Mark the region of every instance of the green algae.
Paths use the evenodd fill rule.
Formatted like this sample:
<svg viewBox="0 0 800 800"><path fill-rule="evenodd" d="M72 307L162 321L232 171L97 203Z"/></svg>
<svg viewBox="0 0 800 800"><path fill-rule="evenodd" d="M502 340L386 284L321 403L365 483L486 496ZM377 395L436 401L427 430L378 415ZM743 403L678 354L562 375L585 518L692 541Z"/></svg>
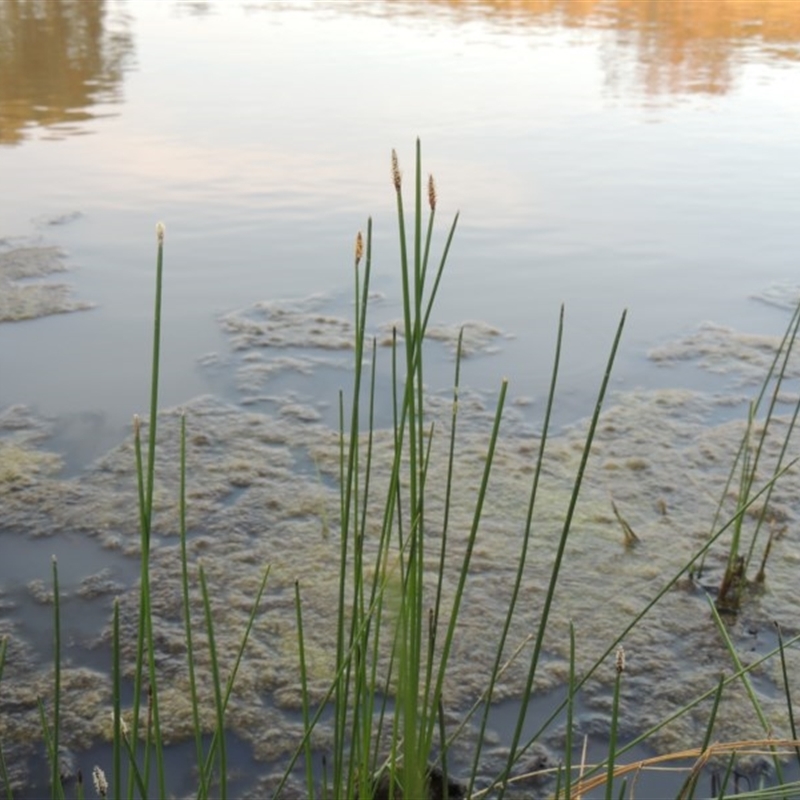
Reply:
<svg viewBox="0 0 800 800"><path fill-rule="evenodd" d="M326 301L325 295L312 295L305 298L293 300L264 301L256 303L251 307L224 315L220 321L221 327L229 336L232 347L236 350L267 347L277 348L298 347L313 347L325 350L347 350L353 348L354 330L349 319L323 312Z"/></svg>
<svg viewBox="0 0 800 800"><path fill-rule="evenodd" d="M177 545L179 417L188 416L189 563L194 623L203 630L197 570L202 562L209 582L222 675L229 671L264 568L272 565L267 596L259 610L227 716L230 727L252 744L257 757L271 761L289 752L300 735L292 719L301 702L293 599L294 581L300 580L310 686L313 697L321 699L335 666L334 610L338 597L338 492L332 487L339 470L338 432L293 416L252 413L205 397L162 415L153 546L151 557L152 605L161 676L167 689L161 697L166 741L185 739L191 730ZM575 624L579 673L589 668L613 640L706 540L714 508L742 433L743 423L710 424L723 399L686 391L672 390L621 394L601 419L545 641L548 657L537 675L537 694L562 685L568 674L568 627ZM445 691L449 712L465 709L486 686L519 549L532 467L541 442L511 426L499 444ZM668 593L625 639L628 666L621 704L623 732L638 733L715 685L719 672L732 669L709 612L702 584L689 583ZM132 555L139 552L132 442L128 440L99 460L82 478L40 480L10 494L4 505L15 526L32 535L75 529ZM509 651L535 630L584 437L582 425L549 442L534 524L534 551L526 572L522 605L513 623ZM479 402L462 404L466 432L458 438L449 536L451 551L444 587L445 603L451 600L485 457L486 435L473 432L485 411ZM778 619L788 635L796 628L792 589L800 556L796 538L788 533L774 543L765 583L732 626L732 635L745 649L749 630L762 630ZM368 507L368 530L376 538L393 449L393 433L377 430L373 445L373 495ZM745 695L734 685L724 695L718 732L734 739L759 734ZM708 709L706 705L661 730L650 744L664 750L682 747L701 737ZM430 482L427 500L429 589L433 589L444 489ZM132 677L138 592L121 591L123 661L126 678ZM429 412L437 427L431 450L431 474L441 474L447 453L447 423L453 405L434 399ZM210 660L201 634L196 650L203 723L209 731L214 725ZM613 663L587 684L582 694L589 713L604 713L614 677ZM784 520L793 521L797 516L800 478L793 471L776 489L772 500ZM499 682L495 699L515 698L524 682L528 645ZM636 548L626 549L610 505L612 495L641 540ZM785 708L766 695L762 699L777 732L786 726ZM708 559L710 576L724 568L723 541ZM761 669L766 685L778 685L777 664ZM778 435L768 438L766 455L775 457ZM380 653L380 669L388 669L388 651ZM375 553L375 538L366 545L367 557Z"/></svg>
<svg viewBox="0 0 800 800"><path fill-rule="evenodd" d="M257 413L204 396L160 415L151 564L151 603L163 690L160 695L164 741L178 742L192 735L178 550L180 417L187 419L187 516L191 614L197 635L195 654L203 730L214 730L213 686L198 583L200 563L209 583L221 673L229 674L265 567L271 567L267 593L258 612L227 713L227 724L266 762L291 753L303 734L296 718L302 702L294 608L295 581L302 596L309 687L313 700L323 698L334 672L339 548L339 433L323 424L317 409L290 393L275 400L275 414ZM601 415L545 637L545 657L536 676L534 699L564 685L569 677L569 627L575 626L578 675L590 669L627 626L707 542L714 513L746 426L743 421L719 422L734 401L728 396L671 389L620 393ZM29 538L77 531L128 557L140 553L132 437L99 459L79 478L60 478L57 458L41 449L46 427L26 410L17 406L0 414L0 446L14 456L0 461L10 477L0 483L5 523ZM522 539L530 484L541 442L516 415L509 414L499 441L444 690L450 731L488 684ZM734 670L709 611L708 599L726 566L728 534L710 550L703 575L681 579L625 638L627 668L620 701L620 733L629 738L654 726ZM522 644L519 657L504 671L493 700L519 698L559 537L585 440L585 422L548 441L533 524L533 544L506 655ZM788 637L798 632L793 594L800 553L794 524L800 511L800 470L791 469L772 492L768 514L786 530L774 540L765 582L749 591L742 613L727 624L741 656L765 651L774 619ZM278 374L313 374L328 358L263 358L264 347L317 347L308 326L319 325L323 335L352 335L340 322L321 313L320 299L295 305L259 304L256 322L234 315L224 325L242 356L237 381L246 402ZM444 609L452 600L485 462L492 402L482 394L461 392L448 537L448 563L443 583ZM777 343L714 329L662 358L706 359L740 376L759 370ZM377 429L372 440L371 495L367 504L365 558L373 566L394 451L394 432ZM79 596L120 596L123 673L133 678L139 591L121 586L87 565ZM607 732L609 704L616 673L611 657L582 688L578 728L602 737ZM725 689L714 735L731 739L754 738L763 734L740 682ZM426 487L426 592L434 592L446 497L444 485L430 479ZM710 700L659 730L647 743L668 752L698 743L705 731ZM428 398L428 421L434 423L429 475L446 474L453 398L434 395ZM776 659L756 670L759 697L776 734L788 731ZM15 672L11 704L46 688L46 669ZM83 720L109 716L106 677L74 713ZM775 418L764 446L762 469L766 480L787 432L787 420ZM74 723L64 735L67 746L110 735L107 722L99 728ZM640 538L635 547L626 547L611 501ZM555 727L544 739L555 751L563 747L563 732ZM800 653L789 649L790 681L800 674ZM389 644L378 655L379 676L388 673ZM458 746L466 756L476 742L469 728ZM331 730L321 723L314 744L324 749ZM25 741L37 735L23 726L9 733ZM745 517L745 535L753 532L757 508ZM395 553L382 568L391 588ZM731 492L723 512L735 514L738 498ZM109 647L110 628L98 631L98 641ZM46 585L29 588L46 601ZM498 331L477 346L487 351Z"/></svg>
<svg viewBox="0 0 800 800"><path fill-rule="evenodd" d="M734 376L739 386L759 384L765 377L779 348L782 337L741 332L728 327L706 322L694 333L673 342L651 349L647 356L658 365L670 366L682 361L694 361L702 368L712 373ZM786 377L800 377L800 352L794 349L787 365Z"/></svg>
<svg viewBox="0 0 800 800"><path fill-rule="evenodd" d="M498 342L503 338L510 338L498 328L484 321L476 320L468 320L459 324L443 325L430 324L426 330L426 339L443 343L454 356L456 354L460 343L462 357L469 357L480 353L491 354L499 351ZM385 347L391 347L394 339L393 332L398 331L398 338L402 339L401 331L405 328L402 319L382 324L380 328L379 344Z"/></svg>
<svg viewBox="0 0 800 800"><path fill-rule="evenodd" d="M31 247L17 248L0 253L0 322L21 321L59 313L65 313L92 308L90 303L72 299L72 290L66 284L47 282L40 280L52 274L66 272L65 255L58 247Z"/></svg>
<svg viewBox="0 0 800 800"><path fill-rule="evenodd" d="M61 460L56 454L40 452L30 448L15 444L0 441L0 496L8 492L16 491L23 485L34 483L39 476L57 471L61 465Z"/></svg>

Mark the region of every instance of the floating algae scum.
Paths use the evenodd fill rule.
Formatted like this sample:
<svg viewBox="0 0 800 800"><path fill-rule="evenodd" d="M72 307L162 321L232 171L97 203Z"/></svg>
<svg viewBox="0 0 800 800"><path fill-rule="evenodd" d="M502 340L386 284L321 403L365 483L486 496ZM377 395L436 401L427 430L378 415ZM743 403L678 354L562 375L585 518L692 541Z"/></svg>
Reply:
<svg viewBox="0 0 800 800"><path fill-rule="evenodd" d="M206 368L233 370L240 403L204 396L160 413L151 495L147 448L137 468L147 424L77 477L61 477L58 456L47 451L48 424L18 406L0 414L0 498L5 552L58 553L59 591L32 573L2 586L4 657L0 697L3 782L13 796L48 787L30 770L46 739L53 776L63 773L66 797L83 791L73 780L99 762L120 794L160 793L305 796L325 785L332 798L402 787L409 798L424 790L429 762L480 795L527 797L558 793L577 797L578 761L571 756L587 735L592 759L613 758L594 774L602 782L633 754L670 754L713 742L796 738L789 708L800 670L796 593L800 475L790 460L798 450L790 416L796 401L784 389L760 449L757 480L746 497L728 477L749 422L729 419L730 396L675 389L625 392L608 399L603 413L560 434L532 433L519 413L503 409L504 386L497 401L459 387L456 395L424 392L421 340L455 350L456 384L468 364L458 330L426 324L439 276L422 230L419 177L412 253L403 255L406 318L391 330L369 318L370 236L357 254L354 322L328 314L323 297L260 303L220 319L230 342L230 361L209 356ZM766 370L781 342L714 328L650 354L662 364L687 357L743 380ZM762 513L772 531L764 582L748 581L738 612L721 620L712 603L729 561L734 516L742 517L741 540L749 544ZM283 390L293 377L351 368L355 356L355 401L342 395L340 407ZM774 762L743 745L736 760L724 749L710 762L733 791L735 772L757 781ZM503 334L484 322L466 326L470 352L490 352ZM29 608L56 611L56 645L31 632ZM635 796L649 796L665 779L627 777ZM394 378L373 389L373 364L389 358ZM137 709L142 741L136 769L128 767ZM66 558L72 547L88 561L85 574ZM785 469L768 495L764 491L780 458ZM676 796L688 772L671 780L664 796ZM200 764L186 785L186 759ZM402 242L406 234L397 172ZM70 630L73 613L89 623ZM49 655L61 653L55 676ZM190 642L183 610L189 600ZM767 535L754 546L760 560Z"/></svg>
<svg viewBox="0 0 800 800"><path fill-rule="evenodd" d="M6 243L0 240L0 322L28 320L52 314L71 312L91 308L91 304L84 301L72 299L70 286L41 279L66 270L64 262L65 254L56 247L34 246L30 245L5 248Z"/></svg>

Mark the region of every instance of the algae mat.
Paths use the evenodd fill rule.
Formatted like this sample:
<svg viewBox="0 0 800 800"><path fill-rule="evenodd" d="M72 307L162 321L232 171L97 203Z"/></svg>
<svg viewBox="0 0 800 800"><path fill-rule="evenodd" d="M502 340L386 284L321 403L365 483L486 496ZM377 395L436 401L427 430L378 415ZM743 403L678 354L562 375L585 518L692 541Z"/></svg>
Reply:
<svg viewBox="0 0 800 800"><path fill-rule="evenodd" d="M188 517L192 620L203 630L196 568L202 563L209 583L223 676L229 672L262 575L269 564L270 578L229 706L228 725L271 768L294 749L301 738L298 657L294 604L295 580L300 583L312 695L321 698L333 672L339 551L338 435L311 414L253 412L206 396L160 415L151 571L164 735L170 743L190 738L192 725L182 613L178 527L180 417L185 413L188 431ZM715 422L730 399L676 389L625 393L614 398L602 416L576 512L545 643L546 658L536 677L537 694L563 685L568 675L569 623L575 626L579 674L589 668L628 624L706 543L716 506L745 428L743 421ZM59 478L57 457L44 449L46 425L18 406L0 416L4 469L0 478L4 547L15 546L10 537L84 536L132 560L139 549L133 443L129 438L76 479ZM501 434L444 692L450 727L485 688L516 567L539 440L511 415ZM715 585L725 564L725 538L709 552L701 579L680 581L624 640L628 664L620 704L624 736L641 732L716 685L720 674L735 671L710 614L705 590ZM533 524L533 547L525 573L522 601L514 620L506 655L522 644L521 656L504 672L495 699L518 697L583 446L585 424L548 441ZM742 660L753 660L770 645L773 621L780 622L787 637L798 632L794 590L800 557L796 527L800 478L794 467L781 479L770 500L769 517L778 528L764 581L729 628ZM41 738L37 699L52 692L51 666L40 664L22 624L3 619L3 634L9 641L0 711L0 737L16 744L5 760L19 763ZM460 399L444 602L451 600L486 456L492 401L465 392ZM111 685L105 672L67 663L63 671L62 727L64 745L79 751L110 736ZM431 580L438 555L443 513L452 398L432 395L427 413L434 426L426 505L427 558ZM600 736L605 728L615 674L612 655L583 689L579 729ZM367 552L373 554L395 441L389 430L374 436ZM735 683L723 695L716 736L740 740L763 735L743 688ZM659 732L650 743L659 750L673 750L701 742L711 704L709 700ZM786 709L775 690L781 681L777 663L768 662L755 671L754 684L774 734L789 733ZM120 595L124 672L132 678L137 591L108 586ZM199 633L196 649L203 726L215 725L207 641ZM767 439L760 480L766 480L787 432L788 419L779 419ZM641 540L627 549L611 499ZM99 626L93 645L100 651L110 648L109 623ZM330 728L321 724L313 744L324 752L330 741ZM790 680L797 681L800 653L787 650ZM555 727L542 741L559 750L564 732ZM46 586L29 586L29 595L47 603ZM723 516L734 513L735 496L724 500ZM752 514L745 519L746 536L756 523Z"/></svg>
<svg viewBox="0 0 800 800"><path fill-rule="evenodd" d="M65 284L42 280L50 275L66 271L64 252L56 247L29 246L15 248L0 253L0 322L22 321L59 313L65 313L92 308L90 303L73 299L71 288Z"/></svg>

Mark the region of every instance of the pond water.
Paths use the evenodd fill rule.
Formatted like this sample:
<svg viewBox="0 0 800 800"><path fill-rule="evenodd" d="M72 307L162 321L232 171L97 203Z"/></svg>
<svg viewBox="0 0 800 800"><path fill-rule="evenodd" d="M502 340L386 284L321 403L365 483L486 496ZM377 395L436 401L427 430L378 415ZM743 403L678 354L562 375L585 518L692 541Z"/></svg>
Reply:
<svg viewBox="0 0 800 800"><path fill-rule="evenodd" d="M402 308L390 152L396 147L407 188L412 180L416 137L438 189L436 246L457 210L459 222L434 321L445 341L433 351L427 374L434 392L453 383L449 333L471 320L476 349L463 368L480 421L503 376L509 376L515 431L527 436L542 420L560 304L566 305L566 330L556 423L565 429L564 464L573 467L569 428L590 413L619 315L627 307L628 320L612 383L619 402L613 424L631 440L599 443L604 477L588 484L587 522L609 523L597 509L612 485L636 528L654 536L663 521L641 511L660 502L666 483L680 487L684 520L707 511L677 476L681 470L713 482L690 448L696 440L719 462L730 456L724 421L743 417L753 369L763 368L763 343L745 334L775 335L786 326L785 303L796 295L800 207L800 6L793 0L652 0L436 1L313 0L293 2L69 2L65 0L8 0L0 5L0 292L0 543L0 597L26 658L48 657L46 588L50 554L58 553L76 622L71 628L76 692L85 671L107 663L97 652L111 597L134 580L135 516L129 512L130 419L147 410L156 221L166 223L161 405L186 404L212 446L196 455L204 467L192 531L198 551L231 557L203 537L235 528L234 545L251 542L265 488L297 494L298 508L270 508L268 517L299 536L335 487L335 455L324 431L337 420L337 391L350 383L348 351L310 347L320 320L328 344L350 333L353 240L370 215L374 222L373 329L381 337ZM617 562L614 547L578 542L593 571ZM668 478L641 478L639 496L619 464L633 464L631 453ZM284 340L265 350L249 338L254 323ZM323 544L296 555L326 568L332 556ZM296 564L286 555L286 576L275 566L279 590L290 590ZM796 561L792 549L776 582L786 588ZM1 487L20 478L31 488L27 500ZM254 740L258 758L273 758L282 748ZM164 597L164 637L175 635L169 598ZM511 477L525 473L513 448L505 454ZM640 439L655 429L660 454L649 454ZM672 464L665 450L674 444L690 461ZM487 546L485 596L496 575ZM661 571L675 567L662 552L650 555ZM554 497L564 497L566 474L554 476ZM790 607L764 610L789 625ZM253 464L271 458L276 472L265 476ZM225 452L215 437L230 435L235 454ZM671 415L661 431L652 404ZM247 710L235 709L232 716L246 729ZM556 667L542 689L557 691ZM314 477L293 487L293 470ZM330 602L322 576L318 607ZM265 438L246 442L250 424ZM167 536L162 569L174 555ZM695 625L687 643L708 634ZM264 416L252 421L229 408Z"/></svg>
<svg viewBox="0 0 800 800"><path fill-rule="evenodd" d="M133 414L145 407L156 220L167 224L163 401L171 405L211 388L196 359L223 346L215 316L258 300L331 293L334 304L349 305L352 239L371 214L375 220L377 288L387 293L386 316L397 316L396 233L388 154L394 146L410 179L415 136L422 139L424 166L437 179L442 226L460 209L461 218L438 309L443 322L483 319L511 335L496 358L475 367L475 383L492 388L507 374L517 395L542 397L560 303L567 307L564 416L583 416L621 309L631 309L616 379L624 386L664 382L644 357L647 349L709 320L760 331L777 330L784 320L748 299L772 283L795 282L800 173L798 48L800 12L793 1L719 3L712 12L689 2L434 2L64 3L48 2L3 3L0 48L0 174L7 189L0 197L0 233L6 248L32 240L65 248L75 299L95 304L91 312L1 327L0 405L22 402L63 418L72 442L113 443Z"/></svg>

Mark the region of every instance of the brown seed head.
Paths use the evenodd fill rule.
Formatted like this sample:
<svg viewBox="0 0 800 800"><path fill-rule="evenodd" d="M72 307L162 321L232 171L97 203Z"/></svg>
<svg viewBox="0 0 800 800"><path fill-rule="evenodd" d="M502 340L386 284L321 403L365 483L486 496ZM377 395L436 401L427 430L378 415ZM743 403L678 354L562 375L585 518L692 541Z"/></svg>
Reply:
<svg viewBox="0 0 800 800"><path fill-rule="evenodd" d="M356 238L355 249L355 260L356 266L358 266L363 255L363 240L362 233L359 231Z"/></svg>
<svg viewBox="0 0 800 800"><path fill-rule="evenodd" d="M432 175L429 175L428 188L428 195L429 203L431 211L435 211L436 205L436 189L434 179Z"/></svg>
<svg viewBox="0 0 800 800"><path fill-rule="evenodd" d="M392 153L392 178L395 189L399 192L401 187L401 173L399 167L397 155L395 150L393 148Z"/></svg>
<svg viewBox="0 0 800 800"><path fill-rule="evenodd" d="M615 665L616 667L617 673L621 674L625 669L625 652L623 647L619 646L616 652L616 661Z"/></svg>

